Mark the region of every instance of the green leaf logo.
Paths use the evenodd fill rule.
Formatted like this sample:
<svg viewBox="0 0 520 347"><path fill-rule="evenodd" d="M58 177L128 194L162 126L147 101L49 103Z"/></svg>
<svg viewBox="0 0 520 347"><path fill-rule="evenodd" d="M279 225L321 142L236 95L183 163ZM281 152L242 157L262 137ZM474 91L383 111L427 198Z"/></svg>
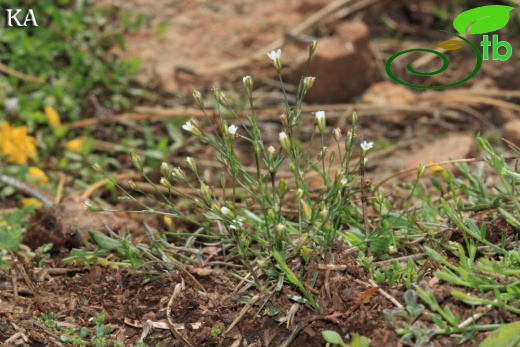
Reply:
<svg viewBox="0 0 520 347"><path fill-rule="evenodd" d="M509 20L509 12L515 8L513 7L502 5L488 5L471 9L463 12L456 17L453 22L453 26L460 34L464 35L469 27L470 29L470 34L483 34L501 29L506 26Z"/></svg>

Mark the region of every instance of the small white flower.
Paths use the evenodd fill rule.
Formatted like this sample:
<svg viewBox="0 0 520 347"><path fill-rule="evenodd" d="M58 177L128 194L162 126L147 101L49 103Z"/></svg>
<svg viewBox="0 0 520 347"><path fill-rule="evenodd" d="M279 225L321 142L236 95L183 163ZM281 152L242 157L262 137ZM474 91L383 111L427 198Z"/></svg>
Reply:
<svg viewBox="0 0 520 347"><path fill-rule="evenodd" d="M348 182L348 179L346 178L342 178L340 181L341 186L343 187L347 186Z"/></svg>
<svg viewBox="0 0 520 347"><path fill-rule="evenodd" d="M239 228L240 227L242 227L243 223L243 222L242 218L238 218L231 221L231 223L230 228L235 230Z"/></svg>
<svg viewBox="0 0 520 347"><path fill-rule="evenodd" d="M267 150L269 154L275 155L274 154L276 153L276 149L272 146L269 146Z"/></svg>
<svg viewBox="0 0 520 347"><path fill-rule="evenodd" d="M322 119L325 119L325 111L317 111L316 113L315 111L315 116L318 121Z"/></svg>
<svg viewBox="0 0 520 347"><path fill-rule="evenodd" d="M280 132L279 135L280 142L282 142L286 140L287 138L287 134L284 132Z"/></svg>
<svg viewBox="0 0 520 347"><path fill-rule="evenodd" d="M360 146L361 146L362 149L366 151L372 148L373 148L374 143L372 142L363 141Z"/></svg>
<svg viewBox="0 0 520 347"><path fill-rule="evenodd" d="M251 79L251 76L247 75L249 76L244 76L243 79L243 83L246 84L247 84L247 81Z"/></svg>
<svg viewBox="0 0 520 347"><path fill-rule="evenodd" d="M187 131L189 132L193 132L194 127L189 120L188 122L185 123L187 124L182 125L182 128Z"/></svg>
<svg viewBox="0 0 520 347"><path fill-rule="evenodd" d="M4 105L5 103L5 108L7 112L14 112L18 110L19 106L18 98L16 97L12 97L7 99L6 98Z"/></svg>
<svg viewBox="0 0 520 347"><path fill-rule="evenodd" d="M230 135L234 136L236 134L237 128L235 125L231 125L230 127L229 125L228 131Z"/></svg>
<svg viewBox="0 0 520 347"><path fill-rule="evenodd" d="M268 57L272 60L275 61L281 57L281 49L276 50L278 51L274 51L274 50L269 53L267 53Z"/></svg>
<svg viewBox="0 0 520 347"><path fill-rule="evenodd" d="M228 215L231 211L228 209L230 208L228 208L224 206L225 207L221 207L221 210L220 208L222 214L224 215Z"/></svg>

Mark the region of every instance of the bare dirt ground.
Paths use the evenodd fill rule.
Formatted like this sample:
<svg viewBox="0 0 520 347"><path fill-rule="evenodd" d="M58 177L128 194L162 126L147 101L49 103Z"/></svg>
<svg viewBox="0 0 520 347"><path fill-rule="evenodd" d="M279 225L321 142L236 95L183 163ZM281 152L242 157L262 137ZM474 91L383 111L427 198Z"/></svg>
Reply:
<svg viewBox="0 0 520 347"><path fill-rule="evenodd" d="M342 16L341 10L348 7L348 1L317 0L255 1L164 1L132 0L124 3L124 7L153 16L151 27L128 38L126 56L143 59L142 80L162 90L163 99L156 105L147 105L141 113L151 112L149 107L160 107L169 111L192 106L191 92L196 89L209 93L214 85L239 93L244 75L253 75L260 94L260 119L273 135L266 143L277 141L279 106L275 71L265 53L279 46L283 49L283 60L289 70L298 56L307 50L306 44L290 35L292 30L328 5L346 3L312 24L302 35L310 35L320 39L334 36L336 27L343 21L360 20L368 24L375 71L370 90L360 90L358 96L340 104L309 106L310 111L327 107L331 125L343 126L352 110L358 109L363 138L385 144L384 149L369 157L367 176L376 183L393 172L420 164L425 157L434 162L453 156L464 157L476 155L471 138L479 131L504 136L504 124L518 119L518 99L508 98L506 93L486 99L475 91L499 89L516 90L520 84L517 74L520 70L518 58L505 63L486 62L478 76L455 91L425 92L401 88L394 83L376 84L388 79L381 64L390 55L408 46L431 47L444 39L440 31L440 19L430 14L431 4L425 1L376 1ZM224 269L217 269L208 276L189 275L179 270L161 274L115 267L93 266L89 269L64 265L60 260L69 255L70 243L62 242L63 249L40 267L20 256L10 272L0 273L0 341L12 340L12 346L68 346L50 328L43 325L40 313L53 313L58 326L79 328L93 324L89 320L104 310L108 317L107 323L114 328L109 340L121 339L130 345L145 335L148 345L174 346L325 346L320 331L335 330L344 336L358 334L368 337L373 346L399 346L399 337L383 317L382 310L395 307L384 295L376 294L366 303L359 305L360 295L371 287L369 275L356 262L357 254L338 243L328 261L339 266L328 268L316 263L306 267L304 277L309 288L313 275L318 274L312 291L326 315L318 316L307 306L290 301L287 295L299 293L288 286L274 296L269 288L263 293L246 286ZM448 287L426 275L421 282L432 286L442 305L448 305L465 320L473 313L467 307L452 302ZM199 144L189 143L171 157L172 163L180 166L188 155L211 162L212 155ZM37 220L39 233L52 233L62 221L43 218ZM460 66L443 78L453 80L470 68L463 58L453 63ZM382 285L382 289L401 302L406 288ZM189 345L174 337L166 324L169 309L171 320ZM452 346L454 341L441 337L434 340L434 346ZM446 153L446 136L455 136L452 148L458 154ZM494 322L505 313L493 310L483 321ZM212 334L212 329L222 322L227 330L222 335ZM255 298L256 303L251 306L239 303L241 297ZM496 235L505 229L514 234L501 221L496 221ZM474 346L484 336L478 336L460 346ZM520 47L520 41L511 37L508 41L515 47ZM161 34L157 34L158 27L166 21L168 25ZM427 261L424 268L433 271L435 264ZM164 227L161 220L150 221L159 228ZM437 6L449 8L447 0ZM288 264L295 269L301 264Z"/></svg>

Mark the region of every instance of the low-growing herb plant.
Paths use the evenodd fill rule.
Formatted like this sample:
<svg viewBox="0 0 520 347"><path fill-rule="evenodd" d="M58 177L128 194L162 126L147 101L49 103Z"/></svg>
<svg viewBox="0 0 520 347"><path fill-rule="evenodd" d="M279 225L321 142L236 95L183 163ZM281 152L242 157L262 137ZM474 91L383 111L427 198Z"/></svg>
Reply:
<svg viewBox="0 0 520 347"><path fill-rule="evenodd" d="M351 119L352 127L344 136L339 128L328 130L326 124L326 113L318 110L314 114L315 126L312 137L319 136L319 160L311 160L310 149L304 149L298 136L302 115L301 106L308 90L313 86L314 77L303 76L299 85L296 102L292 106L285 97L286 111L280 117L283 131L279 133L278 149L272 145L266 148L256 114L253 93L253 77L245 76L242 81L250 109L243 117L238 114L224 92L219 89L213 89L219 116L217 123L208 115L202 94L196 90L193 94L196 105L204 114L213 131L207 131L196 118L189 120L182 128L216 151L216 159L222 168L220 187L213 187L201 177L196 158L188 157L185 162L189 172L164 162L159 169L162 175L160 182L151 181L140 157L132 151L131 159L135 167L152 186L163 185L170 193L187 198L206 219L204 223L194 222L193 218L182 213L170 196L156 188L163 211L143 205L142 213L158 213L170 218L182 218L201 227L204 232L195 236L202 241L206 238L217 240L230 256L240 259L260 291L268 285L256 275L258 269L264 270L269 282L277 281L281 273L288 282L298 288L312 307L319 312L318 306L300 279L287 265L289 259L300 258L306 264L314 257L325 258L332 248L332 243L341 236L348 236L342 231L348 226L358 227L362 231L356 244L365 249L370 237L369 229L361 221L361 208L353 202L353 197L368 187L361 187L366 154L373 146L372 142L364 141L356 146L357 113L353 114ZM255 170L252 174L239 159L235 149L237 138L249 144L254 160ZM283 91L281 49L268 54L276 69ZM312 171L318 172L322 182L315 197L306 177ZM330 151L325 145L325 138L331 131L337 148ZM280 177L278 173L283 164L292 174L292 178ZM189 188L193 194L189 195L177 189L178 184ZM309 61L316 48L317 42L313 41L309 48ZM339 167L331 172L333 157L338 157ZM88 208L93 211L104 210L89 203ZM130 187L137 192L141 192L137 185L130 183ZM128 191L125 198L137 201ZM100 165L95 165L97 172L104 172ZM223 113L231 114L225 119Z"/></svg>

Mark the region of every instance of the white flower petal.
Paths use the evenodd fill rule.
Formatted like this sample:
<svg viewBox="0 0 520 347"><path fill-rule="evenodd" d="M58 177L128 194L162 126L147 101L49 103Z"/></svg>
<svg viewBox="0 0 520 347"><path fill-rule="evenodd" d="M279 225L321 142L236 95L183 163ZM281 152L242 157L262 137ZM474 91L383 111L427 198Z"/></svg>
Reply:
<svg viewBox="0 0 520 347"><path fill-rule="evenodd" d="M232 126L229 126L228 130L230 135L235 135L237 130L237 127L234 125L230 125Z"/></svg>
<svg viewBox="0 0 520 347"><path fill-rule="evenodd" d="M366 151L372 148L373 148L374 143L372 142L363 141L360 146L361 146L362 149Z"/></svg>
<svg viewBox="0 0 520 347"><path fill-rule="evenodd" d="M318 111L314 113L316 114L315 115L316 119L324 119L325 117L325 111Z"/></svg>
<svg viewBox="0 0 520 347"><path fill-rule="evenodd" d="M194 128L194 127L189 120L186 124L182 125L182 128L187 131L190 132L192 132Z"/></svg>

